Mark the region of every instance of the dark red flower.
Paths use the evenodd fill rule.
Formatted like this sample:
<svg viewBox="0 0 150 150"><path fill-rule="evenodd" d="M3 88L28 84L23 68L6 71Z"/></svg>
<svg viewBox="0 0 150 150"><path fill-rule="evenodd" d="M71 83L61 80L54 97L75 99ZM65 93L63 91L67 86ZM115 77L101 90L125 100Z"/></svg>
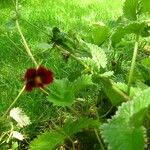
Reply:
<svg viewBox="0 0 150 150"><path fill-rule="evenodd" d="M26 72L24 77L26 82L26 89L27 91L31 91L33 87L34 88L35 87L44 88L44 86L53 82L53 75L52 71L49 70L44 67L41 66L36 69L34 68L29 68Z"/></svg>

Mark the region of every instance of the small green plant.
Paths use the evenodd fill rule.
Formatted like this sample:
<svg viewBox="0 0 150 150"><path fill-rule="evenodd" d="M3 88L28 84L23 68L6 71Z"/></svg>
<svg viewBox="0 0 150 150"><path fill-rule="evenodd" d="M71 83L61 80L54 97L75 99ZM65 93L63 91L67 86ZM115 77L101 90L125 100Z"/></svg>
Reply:
<svg viewBox="0 0 150 150"><path fill-rule="evenodd" d="M144 150L148 145L150 136L148 131L150 123L149 119L150 91L149 85L150 81L150 60L144 50L146 46L150 43L149 39L150 33L150 21L146 19L150 12L150 2L146 0L125 0L123 8L123 15L115 23L114 28L109 27L102 22L94 23L89 27L90 29L86 35L69 31L64 32L57 27L52 27L49 32L43 31L36 25L28 24L33 26L44 34L46 40L39 44L36 48L41 50L40 54L45 55L45 59L53 55L58 58L62 66L55 66L58 70L62 70L67 74L58 76L55 72L48 68L44 60L39 60L34 56L20 25L21 17L21 9L17 0L15 2L15 10L11 19L11 23L15 26L19 34L26 52L34 66L27 69L24 78L24 84L17 96L0 119L0 146L4 149L24 149L39 150L68 149L78 150L87 149L91 149L95 150L99 149L126 150ZM32 121L19 107L14 108L18 103L20 97L26 90L28 95L33 94L42 94L44 100L40 100L49 108L54 110L54 115L46 117L42 120ZM17 47L14 41L10 41ZM73 72L69 71L73 68ZM35 126L35 132L33 126ZM36 93L32 92L39 91ZM36 99L31 99L35 101ZM23 145L25 141L25 146Z"/></svg>

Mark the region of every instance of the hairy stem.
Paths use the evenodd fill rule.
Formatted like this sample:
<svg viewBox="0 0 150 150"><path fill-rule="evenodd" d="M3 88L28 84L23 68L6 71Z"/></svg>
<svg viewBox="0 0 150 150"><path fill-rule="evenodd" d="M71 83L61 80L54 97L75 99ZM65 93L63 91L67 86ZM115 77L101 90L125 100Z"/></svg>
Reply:
<svg viewBox="0 0 150 150"><path fill-rule="evenodd" d="M22 88L17 96L11 104L4 114L3 117L5 117L9 112L15 104L25 89L25 86L22 87L24 88Z"/></svg>
<svg viewBox="0 0 150 150"><path fill-rule="evenodd" d="M132 58L131 66L129 74L128 85L127 94L130 95L130 91L133 78L135 66L136 64L136 59L138 51L138 45L139 39L139 35L136 35L136 39L134 47L133 57Z"/></svg>
<svg viewBox="0 0 150 150"><path fill-rule="evenodd" d="M31 52L29 47L23 34L19 25L19 22L17 18L16 22L16 26L19 33L22 39L23 43L24 46L26 51L31 59L37 68L38 66L38 65Z"/></svg>
<svg viewBox="0 0 150 150"><path fill-rule="evenodd" d="M38 66L38 64L33 56L29 47L23 34L20 27L18 17L18 0L16 0L16 15L17 13L16 22L16 26L19 33L22 39L24 47L27 53L37 68Z"/></svg>
<svg viewBox="0 0 150 150"><path fill-rule="evenodd" d="M70 57L71 57L77 61L87 69L90 71L92 70L88 67L90 66L88 66L82 61L77 57L66 50L60 46L58 45L55 46L62 52L69 53Z"/></svg>

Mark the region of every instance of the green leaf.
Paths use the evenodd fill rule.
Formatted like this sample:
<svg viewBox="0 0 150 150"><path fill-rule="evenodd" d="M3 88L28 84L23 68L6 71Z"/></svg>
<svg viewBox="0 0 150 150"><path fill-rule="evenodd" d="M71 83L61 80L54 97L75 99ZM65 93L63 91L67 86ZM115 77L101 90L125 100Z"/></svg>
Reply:
<svg viewBox="0 0 150 150"><path fill-rule="evenodd" d="M91 85L95 84L92 82L92 76L90 75L83 75L81 76L74 81L72 83L73 90L75 93L81 90L90 85Z"/></svg>
<svg viewBox="0 0 150 150"><path fill-rule="evenodd" d="M55 105L64 107L67 106L71 106L74 100L74 93L72 89L71 83L67 80L69 79L64 78L66 79L58 80L55 79L54 83L51 85L50 90L50 95L48 96L48 100L54 104Z"/></svg>
<svg viewBox="0 0 150 150"><path fill-rule="evenodd" d="M66 136L70 136L81 131L83 130L81 129L90 128L98 128L100 123L99 124L98 120L94 120L90 118L81 118L75 121L68 121L65 125L62 130L65 134Z"/></svg>
<svg viewBox="0 0 150 150"><path fill-rule="evenodd" d="M139 112L138 112L133 115L130 119L130 122L129 122L132 126L139 127L140 127L144 120L145 116L148 111L148 109L146 108L141 109Z"/></svg>
<svg viewBox="0 0 150 150"><path fill-rule="evenodd" d="M150 56L149 58L145 58L141 60L142 65L148 67L150 67Z"/></svg>
<svg viewBox="0 0 150 150"><path fill-rule="evenodd" d="M123 11L124 15L127 19L132 20L137 20L137 16L138 4L139 0L127 0L124 2Z"/></svg>
<svg viewBox="0 0 150 150"><path fill-rule="evenodd" d="M92 58L88 57L81 57L80 60L86 64L90 69L94 71L98 71L98 68L95 62ZM87 71L89 71L88 69Z"/></svg>
<svg viewBox="0 0 150 150"><path fill-rule="evenodd" d="M36 46L37 49L44 50L51 49L53 46L47 43L38 43Z"/></svg>
<svg viewBox="0 0 150 150"><path fill-rule="evenodd" d="M63 143L65 139L73 135L74 134L79 132L83 130L81 129L88 128L97 128L99 127L99 123L98 120L94 120L90 118L81 118L73 122L72 120L71 120L66 123L63 128L58 129L57 131L49 132L44 133L38 136L38 138L33 141L32 141L30 146L31 150L52 150L58 146L59 145Z"/></svg>
<svg viewBox="0 0 150 150"><path fill-rule="evenodd" d="M149 107L150 103L150 88L148 88L140 93L130 101L127 102L122 104L118 109L115 116L110 120L108 120L108 123L102 125L101 128L101 132L104 139L109 145L109 149L114 150L118 149L125 150L123 149L132 150L134 149L139 150L144 150L145 142L145 136L146 136L144 127L142 127L142 122L144 115L145 117L146 109ZM133 118L134 116L134 120Z"/></svg>
<svg viewBox="0 0 150 150"><path fill-rule="evenodd" d="M121 27L119 26L114 33L113 32L111 39L113 47L114 46L121 41L121 39L127 34L132 34L130 33L139 34L142 36L148 36L150 35L149 30L149 25L147 23L143 22L139 23L140 22L133 22L125 26Z"/></svg>
<svg viewBox="0 0 150 150"><path fill-rule="evenodd" d="M102 77L103 77L107 78L113 76L114 72L112 71L106 71L108 72L103 72L105 73L99 75Z"/></svg>
<svg viewBox="0 0 150 150"><path fill-rule="evenodd" d="M128 98L125 93L120 90L119 91L119 87L118 89L116 85L115 87L115 83L112 82L106 78L101 78L101 81L103 86L102 88L104 92L110 100L113 105L115 106L121 103L122 102L127 101L128 99Z"/></svg>
<svg viewBox="0 0 150 150"><path fill-rule="evenodd" d="M103 137L109 144L108 149L111 150L144 150L144 129L142 128L131 128L129 127L125 124L121 126L116 124L109 124L109 126L105 125L104 124L102 129L105 131L103 133L102 131Z"/></svg>
<svg viewBox="0 0 150 150"><path fill-rule="evenodd" d="M35 140L31 142L30 147L31 150L52 150L58 146L59 144L63 143L63 141L65 137L63 134L56 132L58 131L55 131L51 132L46 132L38 136Z"/></svg>
<svg viewBox="0 0 150 150"><path fill-rule="evenodd" d="M138 71L138 74L139 72L142 78L142 80L146 81L150 80L150 67L149 67L145 65L138 64L138 69L137 67Z"/></svg>
<svg viewBox="0 0 150 150"><path fill-rule="evenodd" d="M100 22L98 23L93 24L91 28L92 36L92 37L94 44L99 45L99 46L108 39L110 31L109 30L109 29L104 23Z"/></svg>
<svg viewBox="0 0 150 150"><path fill-rule="evenodd" d="M131 87L130 96L131 97L135 96L136 95L140 92L144 90L144 87ZM119 82L115 83L115 85L121 90L126 93L127 92L127 88L128 88L127 84Z"/></svg>
<svg viewBox="0 0 150 150"><path fill-rule="evenodd" d="M86 43L87 46L90 50L91 54L91 58L89 57L81 57L81 60L89 66L93 71L97 71L101 69L99 68L105 68L107 64L107 58L105 53L103 49L102 49L96 45L88 43Z"/></svg>
<svg viewBox="0 0 150 150"><path fill-rule="evenodd" d="M148 0L142 0L143 12L147 12L150 13L150 1Z"/></svg>

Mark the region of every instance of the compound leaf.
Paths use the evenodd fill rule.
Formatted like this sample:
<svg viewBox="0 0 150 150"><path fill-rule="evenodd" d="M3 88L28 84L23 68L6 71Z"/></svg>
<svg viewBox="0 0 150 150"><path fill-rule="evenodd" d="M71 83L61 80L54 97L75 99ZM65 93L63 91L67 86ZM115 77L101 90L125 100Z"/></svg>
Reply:
<svg viewBox="0 0 150 150"><path fill-rule="evenodd" d="M81 60L89 66L93 71L97 71L101 69L99 68L105 68L107 64L107 58L105 53L103 49L102 49L96 45L87 43L86 45L87 45L90 50L91 54L91 58L89 57L82 57Z"/></svg>
<svg viewBox="0 0 150 150"><path fill-rule="evenodd" d="M60 106L64 107L62 106L71 106L74 100L74 93L72 89L71 83L67 80L69 79L64 78L66 79L59 80L55 80L55 82L51 85L50 90L50 95L48 96L48 100L54 104L55 105Z"/></svg>

